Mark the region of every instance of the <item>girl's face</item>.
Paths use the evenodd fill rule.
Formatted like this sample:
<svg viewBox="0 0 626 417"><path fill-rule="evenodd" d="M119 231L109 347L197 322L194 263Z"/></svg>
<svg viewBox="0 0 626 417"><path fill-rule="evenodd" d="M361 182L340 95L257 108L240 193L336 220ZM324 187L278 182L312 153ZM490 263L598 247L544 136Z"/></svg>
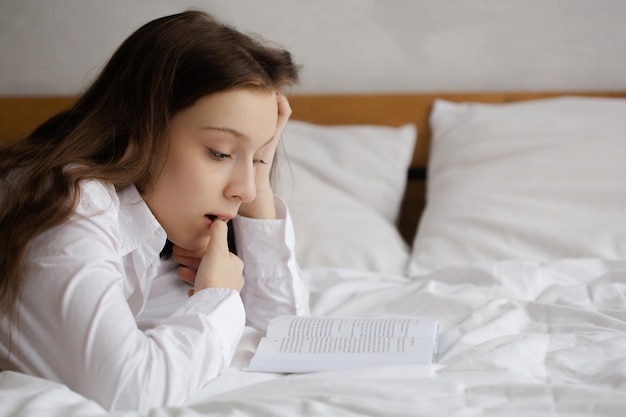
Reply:
<svg viewBox="0 0 626 417"><path fill-rule="evenodd" d="M154 187L144 197L149 208L165 230L169 240L176 245L189 250L205 249L208 240L210 225L215 216L227 221L236 216L241 203L253 201L256 195L255 180L255 170L261 150L273 138L277 125L278 108L276 94L243 89L237 89L217 93L201 98L192 106L178 113L173 117L162 154L153 168Z"/></svg>

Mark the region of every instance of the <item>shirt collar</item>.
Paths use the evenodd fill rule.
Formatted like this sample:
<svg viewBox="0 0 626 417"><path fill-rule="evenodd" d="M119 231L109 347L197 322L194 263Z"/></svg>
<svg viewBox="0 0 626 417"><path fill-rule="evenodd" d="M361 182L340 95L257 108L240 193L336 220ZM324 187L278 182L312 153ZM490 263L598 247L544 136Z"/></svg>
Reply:
<svg viewBox="0 0 626 417"><path fill-rule="evenodd" d="M155 252L157 256L165 245L166 237L166 233L152 213L134 185L131 185L119 193L120 207L119 217L120 227L120 236L121 248L124 255L134 251L147 244L147 249Z"/></svg>

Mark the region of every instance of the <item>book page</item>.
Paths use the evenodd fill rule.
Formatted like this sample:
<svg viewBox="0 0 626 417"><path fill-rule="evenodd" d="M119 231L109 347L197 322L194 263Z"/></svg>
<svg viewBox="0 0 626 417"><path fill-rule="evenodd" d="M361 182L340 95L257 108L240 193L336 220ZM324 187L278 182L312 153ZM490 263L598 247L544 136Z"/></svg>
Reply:
<svg viewBox="0 0 626 417"><path fill-rule="evenodd" d="M407 364L430 364L437 350L438 323L433 320L424 320L412 318L349 318L284 316L272 320L266 337L262 338L248 370L259 370L271 372L307 372L334 369L340 369L369 366Z"/></svg>
<svg viewBox="0 0 626 417"><path fill-rule="evenodd" d="M388 354L405 355L409 358L421 351L420 346L433 347L428 338L408 337L404 338L396 337L375 338L358 337L298 338L276 338L266 337L261 340L258 350L267 355L276 354L298 354L302 355L311 354Z"/></svg>
<svg viewBox="0 0 626 417"><path fill-rule="evenodd" d="M429 337L434 337L433 330L433 321L402 317L362 318L315 317L281 316L271 320L267 333L267 337L313 337L317 338L330 337L404 337L408 336Z"/></svg>

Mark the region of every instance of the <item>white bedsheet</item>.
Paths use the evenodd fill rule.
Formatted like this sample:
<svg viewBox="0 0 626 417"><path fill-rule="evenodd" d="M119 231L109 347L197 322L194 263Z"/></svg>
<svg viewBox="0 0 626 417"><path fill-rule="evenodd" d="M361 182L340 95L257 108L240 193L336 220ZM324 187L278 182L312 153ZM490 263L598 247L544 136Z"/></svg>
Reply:
<svg viewBox="0 0 626 417"><path fill-rule="evenodd" d="M253 329L247 329L231 369L183 406L155 409L147 415L168 417L181 416L457 416L626 416L626 261L603 261L596 259L572 259L541 264L517 261L445 269L417 278L338 269L307 269L312 288L312 312L317 315L412 315L438 318L441 325L440 355L437 366L398 366L283 376L274 374L244 372L240 370L250 358L261 334ZM0 377L0 416L95 416L108 415L98 405L79 396L61 385L11 372L1 372ZM134 413L117 413L123 417L138 416Z"/></svg>

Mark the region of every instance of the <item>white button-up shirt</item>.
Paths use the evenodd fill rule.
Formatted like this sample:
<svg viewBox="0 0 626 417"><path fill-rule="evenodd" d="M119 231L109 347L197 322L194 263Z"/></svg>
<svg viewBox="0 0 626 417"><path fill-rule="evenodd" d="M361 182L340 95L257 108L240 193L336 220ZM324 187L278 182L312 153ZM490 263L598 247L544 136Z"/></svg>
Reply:
<svg viewBox="0 0 626 417"><path fill-rule="evenodd" d="M4 317L0 320L0 355L8 360L3 367L60 382L111 410L134 410L145 411L154 406L178 404L215 378L229 366L246 323L264 329L268 319L277 314L306 314L308 310L308 293L294 256L294 235L291 220L283 203L276 199L279 220L263 220L238 217L233 218L238 254L244 263L244 288L240 294L230 289L212 288L199 291L189 298L186 294L190 286L177 278L173 261L160 259L159 254L166 241L165 233L134 186L119 194L111 187L95 180L82 184L81 198L75 212L65 223L40 235L28 246L26 256L26 273L13 322Z"/></svg>

